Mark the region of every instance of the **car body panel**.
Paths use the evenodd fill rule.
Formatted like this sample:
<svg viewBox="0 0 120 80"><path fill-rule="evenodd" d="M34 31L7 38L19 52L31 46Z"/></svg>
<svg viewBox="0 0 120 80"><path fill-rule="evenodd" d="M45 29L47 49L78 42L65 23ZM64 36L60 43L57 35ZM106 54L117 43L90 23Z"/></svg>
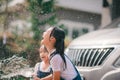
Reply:
<svg viewBox="0 0 120 80"><path fill-rule="evenodd" d="M120 28L113 28L111 29L107 29L94 31L89 33L77 38L76 39L72 41L70 45L72 46L76 45L74 46L79 45L91 45L96 44L94 45L99 45L104 44L102 45L106 44L104 45L109 44L120 44Z"/></svg>
<svg viewBox="0 0 120 80"><path fill-rule="evenodd" d="M119 70L120 70L120 66L117 67L113 65L119 57L120 59L120 28L114 28L110 29L102 29L94 31L79 37L72 41L68 47L67 46L66 53L68 56L73 62L76 66L81 75L83 76L85 80L118 80L118 77L120 80L120 73L119 75L120 71L116 71ZM81 65L82 63L86 63L90 62L89 60L91 60L91 63L93 63L99 61L99 59L103 59L100 57L103 57L103 53L104 55L109 54L104 58L103 62L99 65ZM110 49L109 48L113 50L111 52L107 51L109 52L106 51ZM81 62L79 66L77 62ZM97 49L96 53L95 53L95 49ZM90 58L93 57L93 53L94 54L94 58ZM92 55L92 56L88 56L88 55ZM104 50L105 48L105 52ZM71 53L70 51L71 49ZM92 51L93 49L94 51ZM98 61L97 59L98 57Z"/></svg>

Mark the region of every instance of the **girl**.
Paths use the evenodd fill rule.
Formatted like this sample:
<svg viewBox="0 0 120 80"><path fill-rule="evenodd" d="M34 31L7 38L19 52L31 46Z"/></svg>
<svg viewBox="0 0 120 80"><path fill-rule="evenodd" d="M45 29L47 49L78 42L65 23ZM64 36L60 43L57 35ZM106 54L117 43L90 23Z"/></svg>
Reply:
<svg viewBox="0 0 120 80"><path fill-rule="evenodd" d="M66 80L81 80L81 78L77 70L70 60L68 58L64 53L64 44L65 34L63 30L59 28L55 27L51 27L43 33L43 38L41 42L41 43L45 45L49 53L50 63L51 66L53 71L53 80L61 80L59 79Z"/></svg>
<svg viewBox="0 0 120 80"><path fill-rule="evenodd" d="M33 76L34 80L52 80L52 74L51 76L52 70L52 68L51 68L49 63L48 52L46 48L44 48L46 47L42 45L39 50L41 60L43 60L41 62L36 64L35 66L34 75ZM48 77L49 76L51 77Z"/></svg>

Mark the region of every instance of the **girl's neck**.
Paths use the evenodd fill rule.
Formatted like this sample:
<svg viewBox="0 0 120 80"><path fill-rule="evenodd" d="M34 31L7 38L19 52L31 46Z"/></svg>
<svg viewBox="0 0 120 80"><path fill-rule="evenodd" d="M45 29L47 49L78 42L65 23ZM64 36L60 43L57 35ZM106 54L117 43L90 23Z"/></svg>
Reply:
<svg viewBox="0 0 120 80"><path fill-rule="evenodd" d="M49 64L49 61L48 60L43 62L46 64Z"/></svg>
<svg viewBox="0 0 120 80"><path fill-rule="evenodd" d="M56 49L53 47L50 48L50 47L46 50L48 50L49 54L52 54Z"/></svg>
<svg viewBox="0 0 120 80"><path fill-rule="evenodd" d="M50 64L48 63L50 62L45 61L44 60L42 64L41 67L42 65L42 70L46 71L48 68Z"/></svg>
<svg viewBox="0 0 120 80"><path fill-rule="evenodd" d="M57 49L53 48L55 49L51 49L49 53L50 54L51 54Z"/></svg>

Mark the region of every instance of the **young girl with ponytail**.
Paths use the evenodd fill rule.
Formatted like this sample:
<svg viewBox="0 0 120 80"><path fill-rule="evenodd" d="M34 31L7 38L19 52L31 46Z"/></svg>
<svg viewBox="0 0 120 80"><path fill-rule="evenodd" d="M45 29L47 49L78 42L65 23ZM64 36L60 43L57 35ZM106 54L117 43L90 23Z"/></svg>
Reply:
<svg viewBox="0 0 120 80"><path fill-rule="evenodd" d="M65 32L61 29L57 27L50 27L50 28L46 30L43 34L43 38L41 42L41 43L45 45L49 53L50 64L52 68L53 72L53 80L81 80L80 74L79 73L76 68L72 63L68 57L64 54L64 48L65 48L64 46Z"/></svg>

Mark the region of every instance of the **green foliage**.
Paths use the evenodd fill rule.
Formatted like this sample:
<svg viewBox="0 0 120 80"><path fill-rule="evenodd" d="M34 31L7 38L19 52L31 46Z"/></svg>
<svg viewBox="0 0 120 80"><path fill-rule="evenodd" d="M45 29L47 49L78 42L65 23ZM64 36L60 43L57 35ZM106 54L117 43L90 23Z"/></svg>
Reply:
<svg viewBox="0 0 120 80"><path fill-rule="evenodd" d="M32 14L32 21L31 19L32 25L32 30L34 33L34 37L33 35L34 40L38 40L37 41L41 39L41 35L44 30L44 25L47 24L51 24L49 25L56 23L54 21L56 17L54 14L52 16L51 14L54 13L54 0L46 0L48 1L42 0L28 0L29 4L29 10Z"/></svg>
<svg viewBox="0 0 120 80"><path fill-rule="evenodd" d="M38 52L37 48L38 49L39 48L41 37L42 39L42 34L45 29L44 25L45 26L47 24L52 25L56 24L56 16L54 8L54 0L28 0L29 5L28 8L31 14L31 20L32 26L32 30L34 34L33 35L34 42L30 44L27 50L28 54L29 52L28 59L32 61L29 62L31 62L31 66L35 66L34 65L37 61L39 57Z"/></svg>
<svg viewBox="0 0 120 80"><path fill-rule="evenodd" d="M40 35L39 35L41 31L40 32L39 26L39 22L38 18L34 15L32 15L32 21L31 19L32 23L32 30L34 33L34 37L33 35L34 40L40 40Z"/></svg>
<svg viewBox="0 0 120 80"><path fill-rule="evenodd" d="M54 0L46 0L48 1L42 0L28 0L28 1L30 4L29 10L34 13L39 14L47 14L51 12L53 12L53 10Z"/></svg>

